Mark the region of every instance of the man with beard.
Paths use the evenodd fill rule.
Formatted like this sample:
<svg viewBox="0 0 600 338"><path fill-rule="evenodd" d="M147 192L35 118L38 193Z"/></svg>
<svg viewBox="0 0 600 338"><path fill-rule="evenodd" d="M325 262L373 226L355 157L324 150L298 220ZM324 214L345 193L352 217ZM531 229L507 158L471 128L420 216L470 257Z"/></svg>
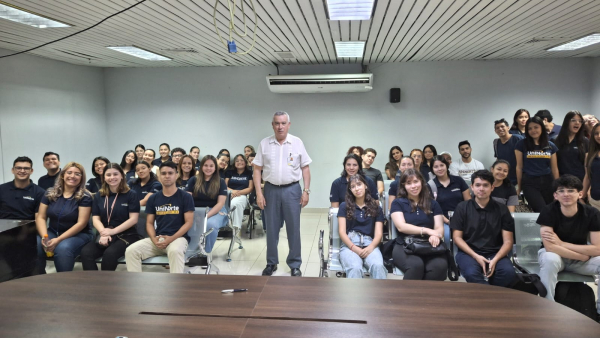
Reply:
<svg viewBox="0 0 600 338"><path fill-rule="evenodd" d="M465 140L460 142L458 146L459 151L462 157L453 162L450 166L449 170L452 172L456 172L460 176L466 181L470 180L473 173L479 170L484 170L485 168L482 163L472 158L471 155L472 149L470 145L469 141Z"/></svg>

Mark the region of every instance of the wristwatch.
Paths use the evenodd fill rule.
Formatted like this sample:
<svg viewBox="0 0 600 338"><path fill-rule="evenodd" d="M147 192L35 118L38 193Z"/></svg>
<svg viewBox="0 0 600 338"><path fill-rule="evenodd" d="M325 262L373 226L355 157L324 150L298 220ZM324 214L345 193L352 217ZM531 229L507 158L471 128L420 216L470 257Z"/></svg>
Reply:
<svg viewBox="0 0 600 338"><path fill-rule="evenodd" d="M303 189L303 192L307 192L309 195L311 193L310 189Z"/></svg>

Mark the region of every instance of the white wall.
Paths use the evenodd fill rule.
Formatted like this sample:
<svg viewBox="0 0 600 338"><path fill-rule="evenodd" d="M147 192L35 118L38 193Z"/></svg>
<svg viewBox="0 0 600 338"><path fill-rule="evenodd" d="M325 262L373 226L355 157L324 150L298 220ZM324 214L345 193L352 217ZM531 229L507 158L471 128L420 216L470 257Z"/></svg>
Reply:
<svg viewBox="0 0 600 338"><path fill-rule="evenodd" d="M592 60L593 67L592 65L592 70L591 101L591 109L590 113L596 116L600 116L600 58L596 58Z"/></svg>
<svg viewBox="0 0 600 338"><path fill-rule="evenodd" d="M120 159L125 150L133 148L138 142L156 149L161 142L168 142L172 147L181 146L187 150L193 145L200 145L202 154L215 154L220 148L227 148L234 154L242 151L246 144L257 145L262 138L271 134L270 119L275 110L289 111L292 120L291 133L302 138L314 162L311 166L313 178L310 207L327 207L331 182L339 175L346 150L352 145L375 148L380 153L373 167L383 170L390 146L400 145L405 153L430 143L437 147L438 152L449 151L457 158L457 143L467 138L473 145L473 156L488 166L492 161L493 121L502 117L510 121L517 108L527 108L533 113L540 109L549 109L559 122L571 108L586 112L591 110L592 70L593 59L556 59L552 60L524 60L433 62L370 65L375 77L374 91L367 93L323 94L274 94L268 91L265 76L276 73L275 67L105 69L106 112L108 116L109 158ZM340 68L329 66L287 66L282 69L282 74L339 72ZM389 103L389 90L393 87L401 87L402 101L396 104ZM358 72L357 66L348 66Z"/></svg>
<svg viewBox="0 0 600 338"><path fill-rule="evenodd" d="M28 55L20 55L0 60L0 132L2 149L1 156L4 176L0 175L0 182L12 180L11 170L14 159L19 156L29 156L33 161L34 172L32 178L36 184L38 178L46 173L42 161L43 154L47 151L60 153L62 166L71 161L81 162L88 172L91 168L93 157L108 152L106 124L103 70L98 68L77 66L66 63ZM12 52L0 49L0 55L5 55Z"/></svg>

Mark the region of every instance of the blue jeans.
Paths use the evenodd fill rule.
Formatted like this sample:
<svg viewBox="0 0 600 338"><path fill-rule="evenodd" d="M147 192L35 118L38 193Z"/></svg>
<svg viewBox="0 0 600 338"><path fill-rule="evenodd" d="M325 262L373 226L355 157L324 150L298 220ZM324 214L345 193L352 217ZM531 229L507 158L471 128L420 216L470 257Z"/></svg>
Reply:
<svg viewBox="0 0 600 338"><path fill-rule="evenodd" d="M62 241L55 247L54 254L54 263L57 272L72 271L74 266L75 258L80 255L82 249L88 242L92 241L93 237L91 233L81 232ZM38 260L37 269L39 274L45 274L46 260L47 257L45 252L41 243L41 238L38 234L37 239L37 252ZM48 233L48 239L52 239L58 237L54 232L50 231Z"/></svg>
<svg viewBox="0 0 600 338"><path fill-rule="evenodd" d="M206 253L211 253L218 236L218 230L226 226L228 221L227 212L225 205L218 213L207 219L206 231L209 231L211 229L216 229L206 237L205 248ZM213 208L209 208L209 212L210 210Z"/></svg>
<svg viewBox="0 0 600 338"><path fill-rule="evenodd" d="M473 283L486 284L505 287L511 286L517 277L513 266L508 257L504 257L497 262L494 272L487 282L484 278L483 270L477 261L469 255L459 250L456 256L456 262L459 267L461 275L465 278L468 283ZM495 255L490 255L485 257L491 260Z"/></svg>
<svg viewBox="0 0 600 338"><path fill-rule="evenodd" d="M384 265L382 255L378 247L375 247L373 251L364 259L354 252L352 251L342 242L340 249L340 262L346 273L347 278L363 278L362 267L364 266L368 271L372 279L387 279L387 270ZM347 234L354 245L361 246L369 246L372 242L372 238L369 236L363 235L363 242L361 245L361 235L356 232L352 231Z"/></svg>

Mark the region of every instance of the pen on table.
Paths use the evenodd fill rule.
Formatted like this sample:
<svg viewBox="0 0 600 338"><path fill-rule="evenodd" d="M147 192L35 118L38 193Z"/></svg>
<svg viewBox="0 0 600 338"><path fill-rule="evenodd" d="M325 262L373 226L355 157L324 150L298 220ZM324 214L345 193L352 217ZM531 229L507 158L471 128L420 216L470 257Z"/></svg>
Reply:
<svg viewBox="0 0 600 338"><path fill-rule="evenodd" d="M227 293L242 292L248 291L248 289L228 289L220 291L223 293Z"/></svg>

